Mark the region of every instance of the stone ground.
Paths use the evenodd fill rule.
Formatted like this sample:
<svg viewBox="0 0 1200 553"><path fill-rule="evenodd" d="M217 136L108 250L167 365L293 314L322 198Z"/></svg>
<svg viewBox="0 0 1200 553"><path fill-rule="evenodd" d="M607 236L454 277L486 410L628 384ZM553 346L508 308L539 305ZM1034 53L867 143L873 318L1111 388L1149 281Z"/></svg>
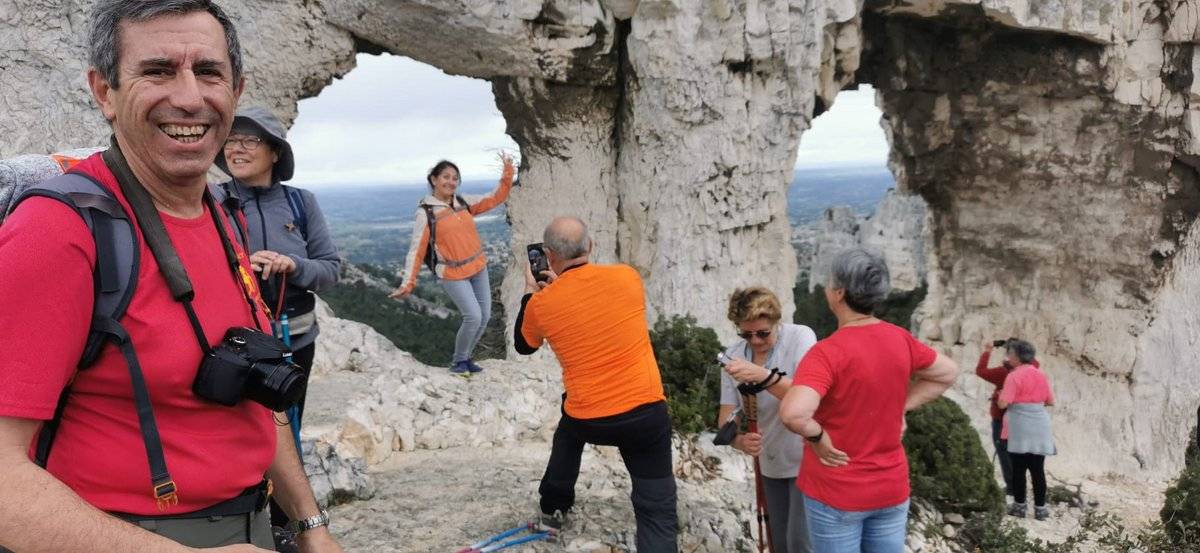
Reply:
<svg viewBox="0 0 1200 553"><path fill-rule="evenodd" d="M331 461L377 459L366 463L373 496L332 508L333 528L347 552L451 552L536 516L537 488L550 448L548 441L558 410L558 375L546 361L485 361L486 372L469 380L448 376L443 369L423 366L362 325L327 318L322 325L326 346L318 352L323 366L314 380L305 417L305 438L323 443ZM681 524L681 551L723 553L757 551L751 532L753 489L749 464L744 456L710 444L711 435L675 440L674 449ZM633 550L634 528L628 478L615 448L587 448L585 452L574 514L559 542L520 549L524 553L554 551L607 553ZM1083 498L1101 511L1114 513L1133 531L1157 516L1166 482L1142 482L1123 475L1072 475L1053 459L1048 462L1052 483L1082 483ZM1059 543L1079 529L1082 510L1054 504L1050 521L1006 518L1027 529L1031 537ZM362 475L337 462L333 481L352 488ZM950 550L939 540L927 540L919 550L928 553ZM394 427L416 425L402 441Z"/></svg>
<svg viewBox="0 0 1200 553"><path fill-rule="evenodd" d="M1158 518L1158 511L1162 506L1163 494L1168 482L1146 482L1135 480L1123 475L1107 474L1098 476L1063 478L1068 482L1081 484L1085 501L1096 501L1096 511L1115 514L1131 532L1135 532L1149 522ZM1031 537L1054 543L1062 542L1069 536L1079 531L1083 512L1077 508L1059 504L1051 507L1051 518L1045 521L1035 521L1030 511L1030 518L1018 519L1011 517L1005 518L1025 528ZM1050 472L1049 485L1058 483Z"/></svg>
<svg viewBox="0 0 1200 553"><path fill-rule="evenodd" d="M465 447L398 454L371 471L377 487L374 498L339 506L330 511L336 522L334 530L347 551L380 552L455 551L481 539L533 519L538 511L537 488L549 451L549 444L534 442L480 449ZM527 552L558 551L601 553L631 550L634 521L628 498L629 484L615 449L589 447L585 451L582 474L577 489L577 506L558 542L514 549ZM685 535L681 540L681 551L752 551L744 530L731 537L726 530L738 512L749 512L751 498L749 481L689 479L680 478L680 513L685 525Z"/></svg>

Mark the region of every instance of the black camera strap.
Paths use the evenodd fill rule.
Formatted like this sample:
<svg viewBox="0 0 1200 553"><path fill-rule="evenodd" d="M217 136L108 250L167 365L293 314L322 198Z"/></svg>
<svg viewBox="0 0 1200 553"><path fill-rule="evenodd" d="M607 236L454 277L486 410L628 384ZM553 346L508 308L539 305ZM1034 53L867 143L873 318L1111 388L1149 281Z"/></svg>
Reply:
<svg viewBox="0 0 1200 553"><path fill-rule="evenodd" d="M199 345L206 357L213 352L191 303L194 298L194 289L185 269L167 233L157 209L145 188L131 171L114 136L111 147L101 155L114 175L132 210L144 238L162 273L175 300L182 303ZM116 321L110 321L99 329L109 334L120 348L129 368L134 400L150 468L154 495L158 508L162 510L178 502L177 488L167 469L165 457L143 372L127 331ZM234 278L250 307L255 326L259 328L256 305L244 281L235 252L221 222L211 195L206 189L204 199L213 219Z"/></svg>

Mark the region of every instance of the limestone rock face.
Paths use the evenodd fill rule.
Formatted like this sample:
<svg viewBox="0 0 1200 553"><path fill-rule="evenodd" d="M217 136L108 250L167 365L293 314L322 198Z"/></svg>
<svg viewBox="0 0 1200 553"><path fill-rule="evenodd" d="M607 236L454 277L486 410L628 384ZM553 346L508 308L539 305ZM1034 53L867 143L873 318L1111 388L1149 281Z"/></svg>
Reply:
<svg viewBox="0 0 1200 553"><path fill-rule="evenodd" d="M893 292L912 292L926 283L926 244L929 238L926 222L927 210L924 200L917 196L901 194L892 189L878 204L870 217L861 217L848 207L832 207L827 209L820 220L797 232L793 241L800 251L812 251L810 255L802 260L801 274L807 275L810 293L818 285L824 286L829 276L829 265L836 254L850 247L861 246L884 256L888 266Z"/></svg>
<svg viewBox="0 0 1200 553"><path fill-rule="evenodd" d="M7 45L0 53L0 130L6 138L0 144L0 159L22 154L43 154L85 146L105 144L111 131L92 99L87 86L87 19L93 1L4 0L0 5L0 44ZM354 45L349 34L326 23L320 3L248 0L220 3L236 23L245 56L246 92L241 102L271 106L288 123L295 117L297 100L315 95L334 78L347 73L353 66Z"/></svg>
<svg viewBox="0 0 1200 553"><path fill-rule="evenodd" d="M1200 202L1188 128L1193 46L1174 37L1187 4L1165 9L1147 2L1115 4L1079 21L1065 11L1057 24L1078 37L1013 30L1023 19L999 22L994 11L963 8L930 19L870 12L864 20L871 43L859 78L872 81L878 89L893 150L890 162L902 189L922 196L930 205L932 242L929 294L918 316L921 333L970 366L984 339L1021 336L1033 341L1059 395L1053 421L1063 470L1168 473L1178 464L1198 396L1193 386L1171 386L1196 353L1195 299L1185 300L1178 293L1194 286L1195 256L1191 234ZM984 401L991 388L968 376L961 382L956 399L972 404L981 429L986 425ZM1080 3L1089 10L1106 3Z"/></svg>

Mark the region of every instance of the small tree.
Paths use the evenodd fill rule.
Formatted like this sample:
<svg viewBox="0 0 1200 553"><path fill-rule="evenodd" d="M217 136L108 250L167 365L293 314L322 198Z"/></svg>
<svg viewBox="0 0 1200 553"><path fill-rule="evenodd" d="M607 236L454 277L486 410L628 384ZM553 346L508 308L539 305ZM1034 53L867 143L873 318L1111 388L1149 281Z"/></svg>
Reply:
<svg viewBox="0 0 1200 553"><path fill-rule="evenodd" d="M661 317L650 332L651 340L660 370L674 427L680 433L694 433L715 427L715 413L719 398L719 377L716 356L723 349L715 332L710 328L698 326L695 318L690 316Z"/></svg>
<svg viewBox="0 0 1200 553"><path fill-rule="evenodd" d="M969 419L957 404L945 398L940 398L907 414L907 429L903 441L908 459L913 496L932 502L941 512L952 512L967 515L973 513L999 513L1003 507L1003 496L994 476L994 469L980 442L979 436L972 427Z"/></svg>
<svg viewBox="0 0 1200 553"><path fill-rule="evenodd" d="M1164 504L1160 512L1160 517L1171 542L1178 546L1200 546L1200 452L1197 448L1196 430L1193 429L1185 454L1185 468L1165 493Z"/></svg>

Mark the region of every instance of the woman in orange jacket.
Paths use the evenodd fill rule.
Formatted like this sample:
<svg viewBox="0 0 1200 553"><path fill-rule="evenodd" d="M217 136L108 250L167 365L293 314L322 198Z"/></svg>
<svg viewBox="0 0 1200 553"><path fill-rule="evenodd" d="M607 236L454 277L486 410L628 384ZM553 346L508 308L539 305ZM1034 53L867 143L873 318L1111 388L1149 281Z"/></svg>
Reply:
<svg viewBox="0 0 1200 553"><path fill-rule="evenodd" d="M428 265L462 314L463 320L457 333L451 373L474 373L482 370L471 358L472 351L482 336L491 315L491 294L487 261L473 217L488 211L505 202L512 187L515 169L512 158L506 154L500 155L504 168L498 187L486 196L459 196L460 174L457 165L444 160L435 165L427 177L432 193L423 199L415 213L412 240L404 265L406 275L400 286L389 296L402 300L413 292L422 263ZM434 246L430 252L431 236Z"/></svg>

